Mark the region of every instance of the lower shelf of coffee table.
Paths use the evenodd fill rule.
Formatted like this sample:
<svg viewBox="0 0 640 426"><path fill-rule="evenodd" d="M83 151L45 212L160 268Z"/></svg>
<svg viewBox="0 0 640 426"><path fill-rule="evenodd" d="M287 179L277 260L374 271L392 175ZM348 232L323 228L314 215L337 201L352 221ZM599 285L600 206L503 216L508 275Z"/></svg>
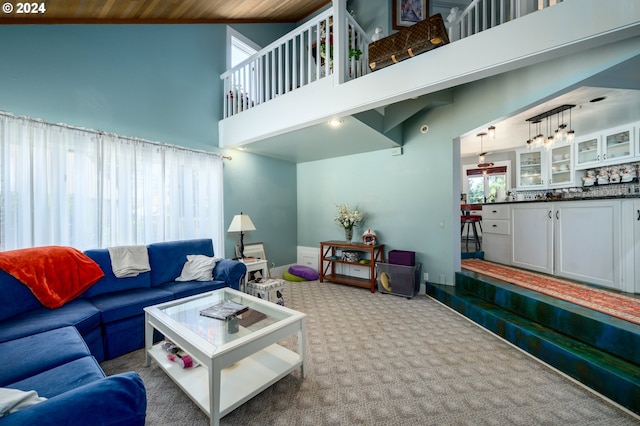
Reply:
<svg viewBox="0 0 640 426"><path fill-rule="evenodd" d="M301 357L296 353L277 344L274 344L237 362L222 370L221 374L220 397L220 415L224 416L239 406L302 365ZM159 344L154 346L149 352L152 357L169 376L206 414L210 415L209 381L207 368L202 365L197 367L184 369L178 364L167 359L167 353Z"/></svg>

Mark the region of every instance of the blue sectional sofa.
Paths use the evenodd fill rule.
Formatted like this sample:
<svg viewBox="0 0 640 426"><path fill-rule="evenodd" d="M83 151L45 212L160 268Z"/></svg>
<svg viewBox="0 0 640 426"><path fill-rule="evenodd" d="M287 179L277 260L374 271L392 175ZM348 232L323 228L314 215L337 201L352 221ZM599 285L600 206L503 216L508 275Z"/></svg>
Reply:
<svg viewBox="0 0 640 426"><path fill-rule="evenodd" d="M26 366L24 373L16 375L12 372L0 373L0 386L26 390L35 390L43 396L52 395L48 403L57 398L64 399L68 392L84 392L85 386L103 389L136 387L139 379L135 373L105 378L98 364L104 360L111 359L144 346L144 307L225 287L238 289L247 269L243 263L226 259L218 260L213 271L213 281L176 281L189 255L196 254L214 257L212 239L188 240L156 243L146 246L151 270L133 277L117 278L113 273L109 251L105 249L94 249L83 252L99 266L105 275L78 297L55 309L45 308L24 284L0 269L0 353L16 353L9 359L19 359L27 365L37 365L32 371ZM82 338L59 356L58 343L72 338L67 335L63 338L55 334L68 329L74 330ZM0 426L10 419L26 415L29 410L44 410L45 404L41 403L22 411L0 418ZM64 408L68 418L76 417L77 411ZM43 350L36 353L28 347L43 344ZM67 377L67 369L81 376L77 381L72 373ZM86 410L91 410L92 404L87 403ZM23 424L44 424L40 422L28 422ZM137 424L125 422L116 424ZM61 422L48 424L66 424Z"/></svg>
<svg viewBox="0 0 640 426"><path fill-rule="evenodd" d="M16 412L0 417L0 426L47 425L144 425L146 416L146 391L140 376L134 371L106 377L95 358L91 354L83 339L74 327L68 326L1 343L0 350L6 360L19 360L15 362L6 362L12 367L0 369L0 387L24 390L36 390L39 396L47 399Z"/></svg>

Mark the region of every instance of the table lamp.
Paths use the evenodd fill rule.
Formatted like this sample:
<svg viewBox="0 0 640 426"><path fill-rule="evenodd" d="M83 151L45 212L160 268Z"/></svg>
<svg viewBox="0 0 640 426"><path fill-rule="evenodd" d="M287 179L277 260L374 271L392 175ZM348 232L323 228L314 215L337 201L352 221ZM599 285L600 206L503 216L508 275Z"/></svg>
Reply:
<svg viewBox="0 0 640 426"><path fill-rule="evenodd" d="M240 232L240 258L244 259L244 242L243 244L244 231L252 231L256 230L254 225L249 216L244 214L241 211L240 215L235 215L228 229L228 232Z"/></svg>

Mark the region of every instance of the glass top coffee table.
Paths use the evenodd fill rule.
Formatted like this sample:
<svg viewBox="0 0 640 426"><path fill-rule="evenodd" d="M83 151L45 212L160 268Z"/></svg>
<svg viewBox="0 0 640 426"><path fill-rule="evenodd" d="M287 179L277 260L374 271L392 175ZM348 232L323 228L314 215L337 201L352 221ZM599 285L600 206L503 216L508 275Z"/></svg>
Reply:
<svg viewBox="0 0 640 426"><path fill-rule="evenodd" d="M297 369L301 368L301 378L305 377L304 364L306 340L306 315L290 309L229 288L222 289L145 308L145 332L146 366L154 359L174 381L210 418L210 425L218 425L221 418L268 387ZM238 324L201 315L200 311L221 302L229 300L249 307L249 311L238 315ZM154 345L153 338L154 328L182 349L201 365L183 369L180 364L169 360L161 342ZM291 335L297 335L297 352L277 344Z"/></svg>

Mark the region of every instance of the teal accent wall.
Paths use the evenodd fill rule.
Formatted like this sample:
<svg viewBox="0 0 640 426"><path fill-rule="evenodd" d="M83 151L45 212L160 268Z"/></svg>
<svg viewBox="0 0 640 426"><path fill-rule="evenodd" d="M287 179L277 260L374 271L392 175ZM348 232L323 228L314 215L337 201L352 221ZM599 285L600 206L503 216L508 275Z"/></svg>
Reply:
<svg viewBox="0 0 640 426"><path fill-rule="evenodd" d="M218 148L218 123L222 115L222 81L219 76L226 70L226 25L193 25L24 25L0 26L0 41L3 45L0 61L0 110L56 122L230 155L234 158L224 164L225 213L224 228L228 228L234 213L241 211L248 212L259 230L247 236L247 242L264 241L270 261L280 264L294 263L296 258L296 169L294 164ZM292 24L242 24L233 28L262 43L267 44L294 28ZM226 256L232 256L236 235L226 234L225 239Z"/></svg>
<svg viewBox="0 0 640 426"><path fill-rule="evenodd" d="M234 160L224 162L225 188L225 203L224 214L226 219L225 231L231 222L233 216L242 212L249 215L257 231L246 232L244 239L245 244L263 242L270 267L272 262L279 266L296 262L297 228L297 189L296 166L293 164L240 151L230 151ZM228 233L225 242L225 249L228 257L235 251L235 245L239 243L239 233Z"/></svg>
<svg viewBox="0 0 640 426"><path fill-rule="evenodd" d="M352 0L347 2L347 7L349 11L353 10L355 19L365 32L371 37L378 26L382 27L385 35L389 35L392 33L391 28L391 2L387 0Z"/></svg>
<svg viewBox="0 0 640 426"><path fill-rule="evenodd" d="M220 75L225 69L224 57L225 45L225 27L221 25L31 25L27 26L0 26L0 38L6 46L0 66L0 109L19 115L38 117L50 122L59 122L205 150L211 150L217 146L217 122L222 112Z"/></svg>

